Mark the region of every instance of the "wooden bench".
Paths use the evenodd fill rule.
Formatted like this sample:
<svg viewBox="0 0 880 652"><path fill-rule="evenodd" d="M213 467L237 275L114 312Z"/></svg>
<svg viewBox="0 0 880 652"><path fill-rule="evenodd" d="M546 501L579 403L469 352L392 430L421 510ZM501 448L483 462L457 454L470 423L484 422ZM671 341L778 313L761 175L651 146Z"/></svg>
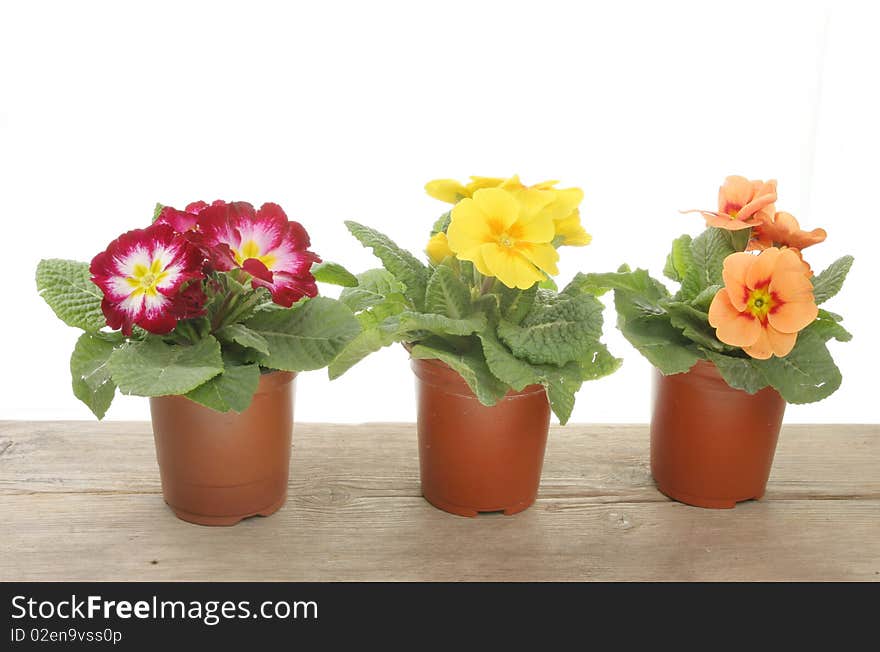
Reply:
<svg viewBox="0 0 880 652"><path fill-rule="evenodd" d="M162 500L150 424L127 422L0 422L0 580L560 580L880 580L880 426L784 426L766 498L727 510L705 510L671 502L654 488L648 468L648 428L644 425L571 425L551 430L538 502L515 517L489 513L473 519L451 516L432 507L420 497L415 426L411 424L332 425L296 423L288 504L272 517L250 519L232 528L204 528L177 520Z"/></svg>

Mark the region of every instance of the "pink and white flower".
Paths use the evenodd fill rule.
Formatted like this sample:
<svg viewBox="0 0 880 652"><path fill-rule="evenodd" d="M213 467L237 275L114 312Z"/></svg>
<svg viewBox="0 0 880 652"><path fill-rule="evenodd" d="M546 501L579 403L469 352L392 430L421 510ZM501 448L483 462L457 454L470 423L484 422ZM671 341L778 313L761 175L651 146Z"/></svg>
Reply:
<svg viewBox="0 0 880 652"><path fill-rule="evenodd" d="M273 203L266 203L257 211L247 202L215 203L201 209L198 214L197 229L208 247L228 247L234 264L251 275L253 288L264 287L269 290L275 303L288 307L304 296L314 297L318 293L316 282L310 271L312 264L321 260L314 252L308 251L310 238L301 224L289 220L281 207Z"/></svg>
<svg viewBox="0 0 880 652"><path fill-rule="evenodd" d="M127 232L115 240L92 260L90 268L92 280L103 292L102 310L109 326L130 336L135 324L152 333L164 334L173 330L179 320L202 315L205 298L200 283L188 283L204 277L203 266L204 258L200 251L167 224L162 223Z"/></svg>

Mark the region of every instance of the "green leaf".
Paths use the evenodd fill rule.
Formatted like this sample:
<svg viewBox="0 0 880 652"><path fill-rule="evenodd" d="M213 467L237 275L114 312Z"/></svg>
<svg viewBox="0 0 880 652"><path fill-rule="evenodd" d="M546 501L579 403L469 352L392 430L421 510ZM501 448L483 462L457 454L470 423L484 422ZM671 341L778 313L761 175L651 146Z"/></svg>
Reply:
<svg viewBox="0 0 880 652"><path fill-rule="evenodd" d="M481 342L484 356L489 369L493 375L517 391L521 391L527 386L539 383L542 379L539 370L534 366L525 361L518 358L499 340L495 333L488 329L478 334Z"/></svg>
<svg viewBox="0 0 880 652"><path fill-rule="evenodd" d="M318 282L336 285L346 287L355 287L359 284L357 277L339 264L325 261L320 263L314 263L311 269L311 273Z"/></svg>
<svg viewBox="0 0 880 652"><path fill-rule="evenodd" d="M826 311L820 310L820 318L816 320L804 329L804 332L812 332L824 342L834 339L841 342L847 342L852 340L852 334L848 331L837 321L833 319L823 318L821 314Z"/></svg>
<svg viewBox="0 0 880 652"><path fill-rule="evenodd" d="M797 343L790 354L782 358L772 357L767 360L752 360L751 364L758 368L768 381L782 396L787 402L796 404L809 403L821 400L831 395L840 385L842 381L841 375L821 337L815 332L804 330L798 336Z"/></svg>
<svg viewBox="0 0 880 652"><path fill-rule="evenodd" d="M224 371L186 394L187 398L219 412L235 411L239 413L248 408L257 389L261 374L259 364L250 364L242 365L230 364L227 359Z"/></svg>
<svg viewBox="0 0 880 652"><path fill-rule="evenodd" d="M98 331L107 324L101 309L103 294L99 287L92 282L88 264L72 260L46 259L37 264L36 283L38 292L58 317L68 325L92 332Z"/></svg>
<svg viewBox="0 0 880 652"><path fill-rule="evenodd" d="M395 294L402 295L406 287L400 282L386 269L376 268L357 275L358 287L344 288L340 295L339 300L354 312L359 312L384 301L388 297Z"/></svg>
<svg viewBox="0 0 880 652"><path fill-rule="evenodd" d="M736 250L725 236L722 229L709 228L691 242L691 262L682 280L681 295L683 300L690 300L696 297L708 286L723 284L722 273L724 259Z"/></svg>
<svg viewBox="0 0 880 652"><path fill-rule="evenodd" d="M465 336L483 330L486 326L486 320L485 315L481 313L462 319L452 319L443 315L411 312L407 311L399 315L401 331L428 331L440 335L448 335Z"/></svg>
<svg viewBox="0 0 880 652"><path fill-rule="evenodd" d="M708 324L708 314L694 308L688 304L680 302L668 302L664 306L669 314L672 326L681 330L684 336L699 345L720 352L730 349L729 347L718 340L715 333L715 329Z"/></svg>
<svg viewBox="0 0 880 652"><path fill-rule="evenodd" d="M413 359L438 359L445 363L462 376L481 404L488 406L495 405L508 392L508 386L493 375L482 355L473 352L463 353L455 353L432 346L417 344L412 348L411 355Z"/></svg>
<svg viewBox="0 0 880 652"><path fill-rule="evenodd" d="M331 362L361 330L358 322L348 307L339 301L321 296L295 303L291 308L278 311L258 313L244 324L249 328L262 336L268 343L270 354L262 356L260 364L269 368L290 371L302 371L322 368Z"/></svg>
<svg viewBox="0 0 880 652"><path fill-rule="evenodd" d="M440 232L446 232L451 221L451 211L447 211L447 212L441 215L435 222L432 227L431 234L432 236Z"/></svg>
<svg viewBox="0 0 880 652"><path fill-rule="evenodd" d="M153 215L152 218L152 222L155 222L159 217L164 207L162 204L157 202L154 207Z"/></svg>
<svg viewBox="0 0 880 652"><path fill-rule="evenodd" d="M530 288L526 290L522 290L515 288L510 288L500 284L496 294L499 298L499 305L501 316L509 322L516 324L520 323L534 306L535 300L539 289L538 285L534 285Z"/></svg>
<svg viewBox="0 0 880 652"><path fill-rule="evenodd" d="M834 296L839 292L854 261L852 256L847 255L837 260L819 274L812 278L814 299L818 306Z"/></svg>
<svg viewBox="0 0 880 652"><path fill-rule="evenodd" d="M369 355L383 348L401 340L404 333L401 328L399 318L391 317L383 322L363 330L346 345L335 359L331 361L328 367L328 376L332 380L339 377L356 364Z"/></svg>
<svg viewBox="0 0 880 652"><path fill-rule="evenodd" d="M427 284L425 303L425 310L430 313L434 313L455 319L461 319L465 317L471 312L470 295L469 289L450 267L440 265L435 268Z"/></svg>
<svg viewBox="0 0 880 652"><path fill-rule="evenodd" d="M519 325L504 319L499 322L497 331L500 338L511 350L515 356L535 364L549 363L561 366L579 358L585 347L601 337L603 304L592 294L569 295L564 293L558 295L540 289L532 308Z"/></svg>
<svg viewBox="0 0 880 652"><path fill-rule="evenodd" d="M555 280L552 277L548 276L541 281L537 284L537 288L547 290L558 291L558 286Z"/></svg>
<svg viewBox="0 0 880 652"><path fill-rule="evenodd" d="M634 314L631 308L624 309L633 316L625 317L618 303L618 327L624 336L648 361L665 375L687 372L700 358L694 344L683 336L679 330L672 326L668 315L660 315Z"/></svg>
<svg viewBox="0 0 880 652"><path fill-rule="evenodd" d="M418 312L424 310L424 304L428 270L425 265L407 251L400 248L387 236L370 228L352 221L346 221L345 223L352 235L360 241L363 246L371 248L373 252L382 262L385 268L394 275L396 279L404 284L405 288L404 294Z"/></svg>
<svg viewBox="0 0 880 652"><path fill-rule="evenodd" d="M104 335L85 333L78 339L70 360L70 368L72 379L73 394L86 405L98 419L103 419L115 395L116 386L111 377L108 361L116 346L122 341L121 337L115 338Z"/></svg>
<svg viewBox="0 0 880 652"><path fill-rule="evenodd" d="M604 344L600 342L594 342L577 362L580 369L580 377L582 381L595 380L609 375L615 372L622 364L623 360L612 355Z"/></svg>
<svg viewBox="0 0 880 652"><path fill-rule="evenodd" d="M699 310L705 313L707 313L716 294L723 286L719 284L713 284L703 290L694 298L690 301L690 305Z"/></svg>
<svg viewBox="0 0 880 652"><path fill-rule="evenodd" d="M703 347L702 351L710 362L714 363L726 383L734 388L743 390L750 394L755 393L769 384L759 369L752 364L751 358L744 358L721 354Z"/></svg>
<svg viewBox="0 0 880 652"><path fill-rule="evenodd" d="M252 349L264 355L270 355L269 346L267 341L263 336L247 327L242 324L237 323L230 324L218 330L215 334L220 341L225 343L234 342L244 347Z"/></svg>
<svg viewBox="0 0 880 652"><path fill-rule="evenodd" d="M111 376L123 393L144 396L182 395L190 391L223 371L220 344L214 337L208 336L195 344L188 346L166 343L158 337L151 337L142 341L131 341L112 352L109 361Z"/></svg>
<svg viewBox="0 0 880 652"><path fill-rule="evenodd" d="M624 264L618 272L608 273L592 273L588 274L578 273L566 289L571 288L576 288L581 292L586 292L599 296L610 290L630 292L641 300L652 304L661 299L669 296L669 292L662 283L654 279L643 269L631 270Z"/></svg>
<svg viewBox="0 0 880 652"><path fill-rule="evenodd" d="M691 248L692 240L691 236L685 234L673 241L671 252L668 256L663 272L670 279L677 282L681 282L685 277L689 268L691 267L693 258Z"/></svg>
<svg viewBox="0 0 880 652"><path fill-rule="evenodd" d="M541 381L547 392L549 402L552 410L563 426L569 419L573 410L576 395L582 384L579 367L577 363L572 362L562 367L558 367L551 365L542 365L543 375Z"/></svg>

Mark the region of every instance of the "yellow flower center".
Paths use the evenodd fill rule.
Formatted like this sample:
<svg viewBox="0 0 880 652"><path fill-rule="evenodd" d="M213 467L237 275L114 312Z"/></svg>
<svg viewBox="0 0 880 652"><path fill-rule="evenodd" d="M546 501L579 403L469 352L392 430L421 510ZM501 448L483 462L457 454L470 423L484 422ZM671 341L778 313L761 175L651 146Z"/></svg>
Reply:
<svg viewBox="0 0 880 652"><path fill-rule="evenodd" d="M747 302L746 310L761 321L765 321L769 312L774 308L777 303L776 299L766 286L750 291Z"/></svg>
<svg viewBox="0 0 880 652"><path fill-rule="evenodd" d="M505 233L500 237L498 241L501 246L508 248L514 246L514 241L510 238L508 234Z"/></svg>
<svg viewBox="0 0 880 652"><path fill-rule="evenodd" d="M240 250L232 249L234 258L237 264L241 265L243 261L251 258L259 260L265 265L267 269L271 269L277 258L270 253L262 255L258 244L253 240L249 240L243 243Z"/></svg>
<svg viewBox="0 0 880 652"><path fill-rule="evenodd" d="M126 281L133 289L131 296L139 296L143 294L150 296L156 296L158 291L157 287L169 274L162 269L162 261L157 259L152 261L149 268L141 264L134 265L132 276L125 279Z"/></svg>

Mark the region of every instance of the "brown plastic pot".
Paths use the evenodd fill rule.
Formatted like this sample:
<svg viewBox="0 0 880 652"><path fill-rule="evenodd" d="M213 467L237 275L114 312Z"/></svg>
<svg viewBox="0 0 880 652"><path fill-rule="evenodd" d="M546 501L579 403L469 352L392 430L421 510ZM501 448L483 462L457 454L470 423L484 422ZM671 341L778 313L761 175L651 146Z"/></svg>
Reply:
<svg viewBox="0 0 880 652"><path fill-rule="evenodd" d="M180 519L203 525L233 525L245 518L257 515L267 516L278 510L286 501L293 420L295 373L273 372L262 375L251 405L241 413L219 413L181 396L153 397L150 401L153 428L164 499Z"/></svg>
<svg viewBox="0 0 880 652"><path fill-rule="evenodd" d="M523 511L535 501L539 486L550 418L550 408L545 389L540 385L529 386L520 392L510 392L493 407L486 407L479 402L460 375L440 360L414 360L410 362L416 377L418 405L418 431L422 495L436 508L462 516L475 516L481 512L502 512L508 515Z"/></svg>
<svg viewBox="0 0 880 652"><path fill-rule="evenodd" d="M677 501L705 508L733 508L737 502L760 498L764 495L772 464L786 403L775 389L767 387L752 395L729 386L712 363L701 360L688 372L665 376L656 371L653 414L651 424L651 470L659 490Z"/></svg>

